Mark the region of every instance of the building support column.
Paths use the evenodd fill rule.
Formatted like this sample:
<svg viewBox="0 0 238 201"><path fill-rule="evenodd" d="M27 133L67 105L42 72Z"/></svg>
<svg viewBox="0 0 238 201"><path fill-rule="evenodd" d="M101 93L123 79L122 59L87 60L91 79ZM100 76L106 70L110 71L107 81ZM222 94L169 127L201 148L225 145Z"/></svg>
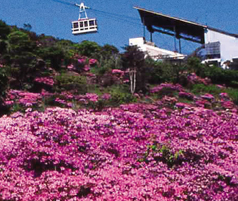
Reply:
<svg viewBox="0 0 238 201"><path fill-rule="evenodd" d="M174 25L174 51L178 52L177 51L176 40L176 27Z"/></svg>
<svg viewBox="0 0 238 201"><path fill-rule="evenodd" d="M181 46L181 38L179 38L179 53L182 53Z"/></svg>
<svg viewBox="0 0 238 201"><path fill-rule="evenodd" d="M145 33L145 21L143 17L143 34L144 40L146 38Z"/></svg>

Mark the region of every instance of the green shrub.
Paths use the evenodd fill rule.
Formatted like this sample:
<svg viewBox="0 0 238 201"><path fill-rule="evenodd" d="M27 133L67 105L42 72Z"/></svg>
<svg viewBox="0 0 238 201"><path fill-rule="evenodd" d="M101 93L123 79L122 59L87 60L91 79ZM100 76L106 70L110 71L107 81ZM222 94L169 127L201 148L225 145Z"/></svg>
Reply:
<svg viewBox="0 0 238 201"><path fill-rule="evenodd" d="M154 61L151 59L146 59L147 67L150 72L149 81L150 84L157 84L166 82L173 83L179 83L183 85L186 85L186 77L184 77L184 72L189 71L189 69L188 65L171 63L170 62Z"/></svg>
<svg viewBox="0 0 238 201"><path fill-rule="evenodd" d="M8 79L6 70L2 67L0 67L0 107L3 101L3 97L4 98L6 94L5 92L7 88L8 84Z"/></svg>
<svg viewBox="0 0 238 201"><path fill-rule="evenodd" d="M73 75L65 73L58 76L56 76L56 91L70 91L70 90L74 91L78 94L83 94L87 92L87 84L86 77L77 75Z"/></svg>
<svg viewBox="0 0 238 201"><path fill-rule="evenodd" d="M177 91L173 89L168 87L165 87L161 89L157 94L157 98L161 99L162 98L165 96L167 96L174 97L178 95L178 91Z"/></svg>
<svg viewBox="0 0 238 201"><path fill-rule="evenodd" d="M11 107L10 111L11 113L20 112L24 112L26 108L25 107L20 105L21 104L16 103Z"/></svg>
<svg viewBox="0 0 238 201"><path fill-rule="evenodd" d="M238 88L238 81L235 80L230 82L232 83L231 84L230 83L231 87Z"/></svg>
<svg viewBox="0 0 238 201"><path fill-rule="evenodd" d="M185 65L186 70L191 73L193 72L197 75L201 77L204 77L204 73L206 66L207 65L201 64L201 60L199 58L195 57L192 57L188 59Z"/></svg>
<svg viewBox="0 0 238 201"><path fill-rule="evenodd" d="M129 90L127 85L119 85L115 86L115 85L109 88L109 92L111 96L111 98L109 104L113 106L117 106L121 104L133 102L136 102L137 99L131 94Z"/></svg>
<svg viewBox="0 0 238 201"><path fill-rule="evenodd" d="M150 71L149 83L152 84L159 84L165 82L173 82L173 77L172 65L168 63L160 61L155 61L151 59L146 59L146 63L148 67L149 73Z"/></svg>
<svg viewBox="0 0 238 201"><path fill-rule="evenodd" d="M238 78L238 72L237 70L223 69L219 67L215 66L207 66L204 70L204 76L210 78L212 82L212 83L217 84L224 84L228 86L236 86Z"/></svg>
<svg viewBox="0 0 238 201"><path fill-rule="evenodd" d="M226 93L227 92L229 96L236 105L238 105L238 89L231 88L227 88L229 89L226 89Z"/></svg>
<svg viewBox="0 0 238 201"><path fill-rule="evenodd" d="M192 88L191 92L195 94L208 93L210 93L216 96L217 96L223 91L215 85L210 85L198 84L194 84L192 87Z"/></svg>
<svg viewBox="0 0 238 201"><path fill-rule="evenodd" d="M171 168L176 165L181 165L184 160L184 152L183 150L179 150L175 152L173 152L169 146L160 144L159 145L156 141L153 145L149 145L148 144L147 149L143 157L138 160L140 162L144 162L148 163L148 156L152 156L156 162L162 162L168 165L169 168Z"/></svg>
<svg viewBox="0 0 238 201"><path fill-rule="evenodd" d="M102 66L98 68L95 67L91 68L91 70L90 71L95 74L100 76L105 74L106 72L111 71L110 67L108 66Z"/></svg>
<svg viewBox="0 0 238 201"><path fill-rule="evenodd" d="M189 58L185 64L178 65L174 65L170 63L154 61L150 59L146 59L146 61L150 74L149 83L151 84L155 84L165 82L171 82L176 83L181 82L181 77L182 79L183 72L193 72L197 75L201 77L207 77L211 79L212 83L217 84L224 84L228 86L234 87L238 86L237 80L238 80L238 70L223 69L217 66L208 66L203 64L202 65L200 60L195 57L191 57L193 58Z"/></svg>

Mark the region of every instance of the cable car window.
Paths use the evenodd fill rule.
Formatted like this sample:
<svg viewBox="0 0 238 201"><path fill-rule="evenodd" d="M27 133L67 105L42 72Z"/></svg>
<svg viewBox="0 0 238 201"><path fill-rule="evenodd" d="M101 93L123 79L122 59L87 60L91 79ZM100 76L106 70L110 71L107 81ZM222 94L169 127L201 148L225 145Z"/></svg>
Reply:
<svg viewBox="0 0 238 201"><path fill-rule="evenodd" d="M74 23L73 22L73 27L76 28L78 28L78 22Z"/></svg>
<svg viewBox="0 0 238 201"><path fill-rule="evenodd" d="M88 21L85 21L84 24L85 27L89 26L88 25Z"/></svg>
<svg viewBox="0 0 238 201"><path fill-rule="evenodd" d="M94 25L94 21L92 19L90 22L89 20L89 25L92 26Z"/></svg>
<svg viewBox="0 0 238 201"><path fill-rule="evenodd" d="M83 22L80 22L80 27L83 27Z"/></svg>

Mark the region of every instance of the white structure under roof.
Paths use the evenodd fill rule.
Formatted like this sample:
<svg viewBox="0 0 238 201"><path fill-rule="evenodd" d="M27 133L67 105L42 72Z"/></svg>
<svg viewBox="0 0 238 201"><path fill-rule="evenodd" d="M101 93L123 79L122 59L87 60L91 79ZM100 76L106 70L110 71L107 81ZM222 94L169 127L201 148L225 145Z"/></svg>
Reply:
<svg viewBox="0 0 238 201"><path fill-rule="evenodd" d="M219 49L220 53L220 57L221 61L225 61L230 60L230 61L234 58L238 58L238 35L227 33L219 30L213 29L208 27L205 31L205 47L207 43L208 44L220 43L220 47L214 47L214 55L216 55L217 50L215 49ZM207 53L209 53L207 48L205 48Z"/></svg>
<svg viewBox="0 0 238 201"><path fill-rule="evenodd" d="M155 46L154 43L145 41L146 40L142 37L138 37L140 38L133 38L129 39L129 45L131 46L135 45L139 47L140 50L144 52L148 55L155 60L162 59L184 59L186 55L185 55L175 52L163 49L160 48Z"/></svg>

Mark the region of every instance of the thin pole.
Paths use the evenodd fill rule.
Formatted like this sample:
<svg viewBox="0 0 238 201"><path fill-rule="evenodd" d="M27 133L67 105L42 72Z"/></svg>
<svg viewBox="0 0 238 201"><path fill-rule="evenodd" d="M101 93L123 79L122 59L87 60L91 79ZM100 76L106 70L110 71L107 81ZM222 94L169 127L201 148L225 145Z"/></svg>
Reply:
<svg viewBox="0 0 238 201"><path fill-rule="evenodd" d="M177 51L176 42L176 27L174 25L174 45L175 51Z"/></svg>
<svg viewBox="0 0 238 201"><path fill-rule="evenodd" d="M145 39L145 21L143 16L143 35Z"/></svg>
<svg viewBox="0 0 238 201"><path fill-rule="evenodd" d="M152 37L152 32L150 32L150 41L153 42Z"/></svg>
<svg viewBox="0 0 238 201"><path fill-rule="evenodd" d="M179 53L182 53L181 46L181 38L179 38Z"/></svg>

